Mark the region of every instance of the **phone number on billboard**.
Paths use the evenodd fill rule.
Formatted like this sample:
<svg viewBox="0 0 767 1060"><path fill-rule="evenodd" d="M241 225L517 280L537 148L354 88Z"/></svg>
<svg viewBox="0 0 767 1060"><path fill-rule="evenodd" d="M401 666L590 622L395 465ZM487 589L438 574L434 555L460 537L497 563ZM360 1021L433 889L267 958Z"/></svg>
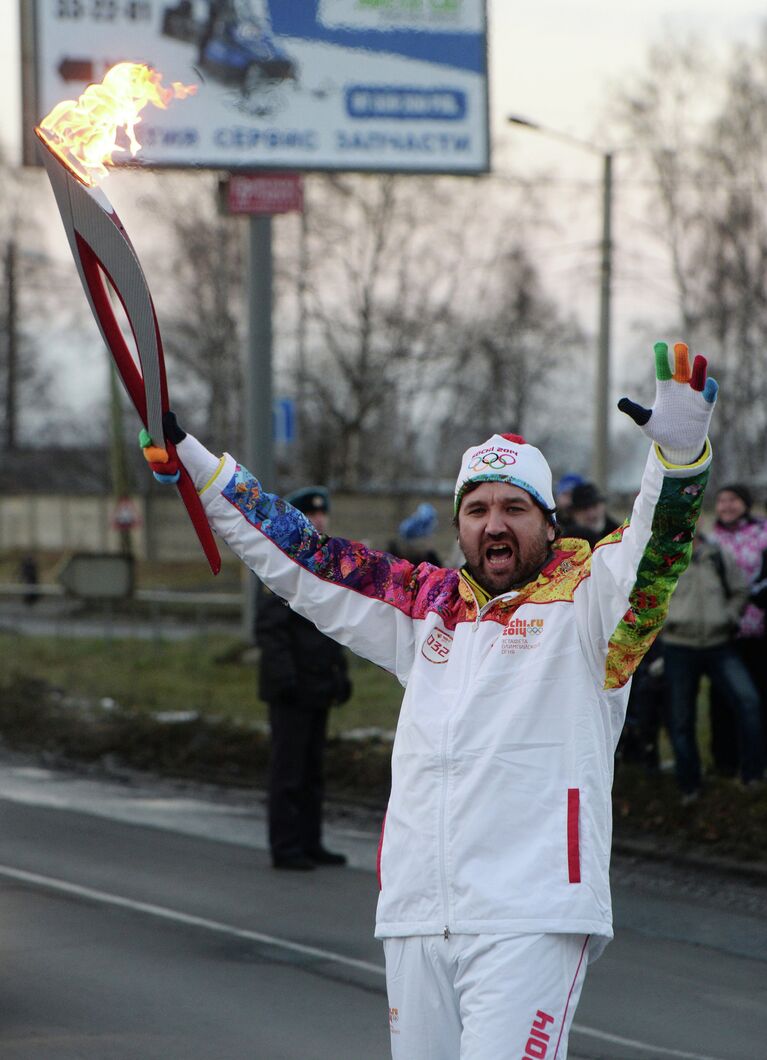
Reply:
<svg viewBox="0 0 767 1060"><path fill-rule="evenodd" d="M88 20L104 22L116 21L119 17L135 22L148 21L152 14L152 0L58 0L55 11L55 17L62 20Z"/></svg>

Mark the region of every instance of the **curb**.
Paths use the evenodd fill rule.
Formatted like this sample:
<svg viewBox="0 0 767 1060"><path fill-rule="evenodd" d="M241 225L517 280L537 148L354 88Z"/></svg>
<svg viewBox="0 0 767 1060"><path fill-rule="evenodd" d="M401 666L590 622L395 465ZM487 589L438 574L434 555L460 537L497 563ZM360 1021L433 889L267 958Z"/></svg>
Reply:
<svg viewBox="0 0 767 1060"><path fill-rule="evenodd" d="M650 861L668 863L685 868L694 868L709 872L713 871L750 880L762 884L767 884L767 864L763 862L744 862L711 854L703 850L680 851L657 843L614 836L612 847L613 853L624 856L631 856Z"/></svg>

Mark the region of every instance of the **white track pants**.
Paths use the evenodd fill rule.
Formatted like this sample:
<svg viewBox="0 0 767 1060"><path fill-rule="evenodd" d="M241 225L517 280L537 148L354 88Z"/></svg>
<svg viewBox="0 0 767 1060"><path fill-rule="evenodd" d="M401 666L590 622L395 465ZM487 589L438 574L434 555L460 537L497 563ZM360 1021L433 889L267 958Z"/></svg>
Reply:
<svg viewBox="0 0 767 1060"><path fill-rule="evenodd" d="M384 940L393 1060L566 1060L568 1035L586 974L588 936L569 934L519 934L515 935L466 935L389 938Z"/></svg>

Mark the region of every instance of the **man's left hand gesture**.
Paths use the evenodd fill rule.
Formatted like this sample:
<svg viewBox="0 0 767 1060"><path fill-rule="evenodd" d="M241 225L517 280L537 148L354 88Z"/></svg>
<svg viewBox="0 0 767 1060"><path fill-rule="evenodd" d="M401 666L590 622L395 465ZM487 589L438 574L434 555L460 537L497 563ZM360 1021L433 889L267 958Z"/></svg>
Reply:
<svg viewBox="0 0 767 1060"><path fill-rule="evenodd" d="M706 379L707 365L706 357L696 355L691 371L687 344L677 343L674 347L674 372L670 368L667 343L659 342L654 345L656 368L656 395L653 407L648 409L624 397L618 403L618 408L632 418L649 438L658 444L665 460L673 465L690 465L700 458L704 450L710 422L718 391L718 385L713 378Z"/></svg>

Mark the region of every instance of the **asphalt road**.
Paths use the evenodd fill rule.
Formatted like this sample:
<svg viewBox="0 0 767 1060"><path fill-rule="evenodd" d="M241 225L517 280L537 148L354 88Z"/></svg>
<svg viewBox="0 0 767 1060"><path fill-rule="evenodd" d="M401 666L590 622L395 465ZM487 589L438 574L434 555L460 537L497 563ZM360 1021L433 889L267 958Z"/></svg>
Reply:
<svg viewBox="0 0 767 1060"><path fill-rule="evenodd" d="M134 777L110 782L40 768L20 758L0 764L0 886L3 913L0 940L0 1057L11 1060L384 1060L389 1055L382 954L372 935L375 899L375 823L355 811L335 814L327 841L348 852L354 867L294 875L273 872L266 856L262 801L250 794ZM614 873L618 938L590 970L571 1039L570 1060L766 1060L767 1050L767 896L764 885L617 858Z"/></svg>

